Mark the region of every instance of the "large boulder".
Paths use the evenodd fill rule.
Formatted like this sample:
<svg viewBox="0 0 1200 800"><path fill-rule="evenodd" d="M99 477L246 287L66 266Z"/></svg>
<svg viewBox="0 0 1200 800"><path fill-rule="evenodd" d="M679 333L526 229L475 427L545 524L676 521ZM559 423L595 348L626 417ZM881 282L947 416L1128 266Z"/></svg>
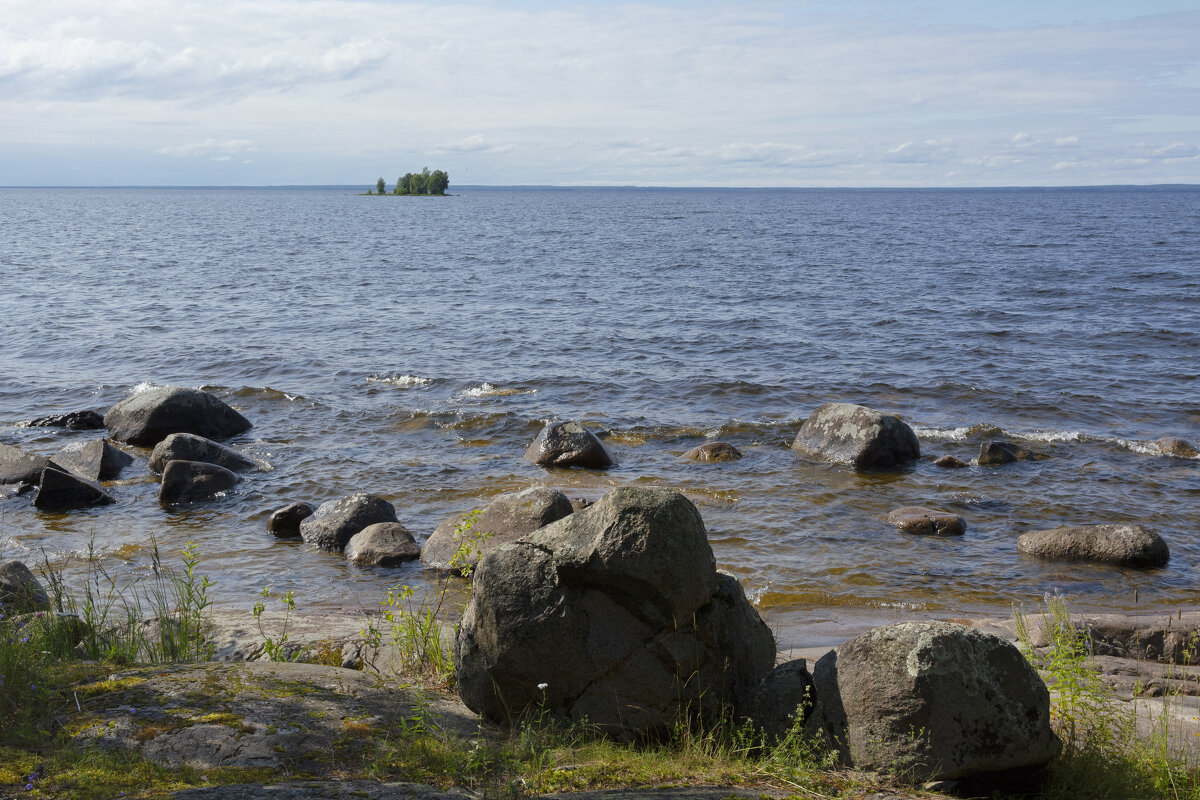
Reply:
<svg viewBox="0 0 1200 800"><path fill-rule="evenodd" d="M391 566L419 558L421 549L410 532L402 524L395 522L383 522L370 525L351 537L345 546L344 555L348 561L360 566Z"/></svg>
<svg viewBox="0 0 1200 800"><path fill-rule="evenodd" d="M23 613L49 610L51 606L48 594L34 575L23 563L17 560L0 561L0 611L5 617Z"/></svg>
<svg viewBox="0 0 1200 800"><path fill-rule="evenodd" d="M631 736L664 730L689 714L714 716L729 709L744 709L760 680L774 666L774 639L734 578L717 573L701 515L681 493L622 486L592 505L483 556L474 577L474 592L460 624L455 647L458 688L465 705L490 720L511 722L533 708L563 720L582 721L618 735Z"/></svg>
<svg viewBox="0 0 1200 800"><path fill-rule="evenodd" d="M577 421L548 423L527 449L524 457L538 466L565 468L574 466L593 469L607 469L613 462L611 456L598 438Z"/></svg>
<svg viewBox="0 0 1200 800"><path fill-rule="evenodd" d="M0 444L0 484L28 484L35 485L39 482L42 471L49 465L49 461L44 457L28 453L16 447Z"/></svg>
<svg viewBox="0 0 1200 800"><path fill-rule="evenodd" d="M813 682L805 659L795 659L778 665L762 680L751 701L748 715L751 721L769 745L783 741L794 729L801 731L815 704Z"/></svg>
<svg viewBox="0 0 1200 800"><path fill-rule="evenodd" d="M107 481L116 479L124 468L133 463L133 457L112 445L105 438L84 442L74 442L67 445L52 457L53 463L66 468L91 481Z"/></svg>
<svg viewBox="0 0 1200 800"><path fill-rule="evenodd" d="M1169 561L1169 547L1159 535L1143 525L1129 524L1104 524L1106 525L1068 526L1022 534L1018 539L1017 545L1019 552L1047 559L1089 561L1129 567L1163 567Z"/></svg>
<svg viewBox="0 0 1200 800"><path fill-rule="evenodd" d="M173 433L192 433L212 439L225 439L248 430L252 425L241 414L216 397L201 390L178 387L157 387L130 395L110 408L104 418L104 423L113 440L150 448Z"/></svg>
<svg viewBox="0 0 1200 800"><path fill-rule="evenodd" d="M571 514L573 510L571 502L561 491L547 487L534 487L520 492L502 495L489 502L475 518L467 530L460 530L467 517L463 515L455 515L445 520L426 541L421 552L421 560L431 568L446 570L474 567L482 555Z"/></svg>
<svg viewBox="0 0 1200 800"><path fill-rule="evenodd" d="M168 436L155 445L149 461L149 467L153 472L161 473L167 462L174 460L194 461L215 464L235 472L259 469L260 465L254 460L210 439L190 433L176 433Z"/></svg>
<svg viewBox="0 0 1200 800"><path fill-rule="evenodd" d="M292 538L300 536L300 523L315 512L316 507L306 502L294 502L273 512L268 520L267 527L269 532L280 538Z"/></svg>
<svg viewBox="0 0 1200 800"><path fill-rule="evenodd" d="M1013 644L996 635L945 622L913 622L877 628L848 641L819 660L812 671L816 702L809 729L824 734L844 763L861 769L897 771L914 781L952 779L1043 765L1056 755L1060 746L1050 727L1049 692L1036 671Z"/></svg>
<svg viewBox="0 0 1200 800"><path fill-rule="evenodd" d="M163 470L158 497L159 502L166 505L204 501L231 489L241 480L235 473L218 465L201 462L175 460L167 462Z"/></svg>
<svg viewBox="0 0 1200 800"><path fill-rule="evenodd" d="M961 516L924 507L907 506L893 510L887 517L887 522L902 532L917 535L956 536L963 535L966 529L966 522Z"/></svg>
<svg viewBox="0 0 1200 800"><path fill-rule="evenodd" d="M64 511L99 505L107 505L116 502L99 485L71 471L52 463L44 469L40 478L38 490L33 499L33 506L45 511Z"/></svg>
<svg viewBox="0 0 1200 800"><path fill-rule="evenodd" d="M835 463L849 465L859 471L895 469L919 457L919 442L911 427L898 418L863 406L843 403L828 403L817 408L801 427L792 445L793 449L803 454Z"/></svg>
<svg viewBox="0 0 1200 800"><path fill-rule="evenodd" d="M28 427L61 427L73 430L98 430L104 428L103 418L93 410L85 410L43 417L31 420L24 424Z"/></svg>
<svg viewBox="0 0 1200 800"><path fill-rule="evenodd" d="M1020 446L1010 442L990 440L981 443L977 463L984 466L995 465L1000 465L1022 461L1031 461L1048 460L1050 456Z"/></svg>
<svg viewBox="0 0 1200 800"><path fill-rule="evenodd" d="M368 526L380 522L398 522L393 504L381 498L362 491L354 494L328 501L320 505L315 512L300 522L300 535L305 541L331 551L342 551L351 538Z"/></svg>

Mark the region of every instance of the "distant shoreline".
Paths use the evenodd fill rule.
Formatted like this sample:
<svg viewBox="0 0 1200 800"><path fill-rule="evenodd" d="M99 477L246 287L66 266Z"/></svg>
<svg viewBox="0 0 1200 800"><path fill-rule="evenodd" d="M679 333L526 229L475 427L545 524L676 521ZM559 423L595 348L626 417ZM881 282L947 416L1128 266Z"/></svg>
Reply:
<svg viewBox="0 0 1200 800"><path fill-rule="evenodd" d="M1045 186L1034 185L1020 186L879 186L849 187L827 186L785 186L781 187L616 185L491 184L457 184L458 190L487 191L649 191L696 192L834 192L842 193L961 192L1109 192L1132 191L1157 192L1183 192L1200 191L1200 184L1112 184ZM295 185L8 185L0 186L0 190L180 190L313 190L352 191L356 194L367 194L357 191L361 185L325 184Z"/></svg>

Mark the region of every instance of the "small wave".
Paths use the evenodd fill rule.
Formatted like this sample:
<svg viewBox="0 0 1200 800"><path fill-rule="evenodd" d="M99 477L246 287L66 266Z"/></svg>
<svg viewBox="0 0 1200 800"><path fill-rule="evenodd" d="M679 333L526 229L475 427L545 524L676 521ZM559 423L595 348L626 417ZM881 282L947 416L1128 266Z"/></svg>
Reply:
<svg viewBox="0 0 1200 800"><path fill-rule="evenodd" d="M432 383L434 379L409 374L395 375L387 375L371 374L365 379L369 383L380 383L402 388L410 388L426 386Z"/></svg>
<svg viewBox="0 0 1200 800"><path fill-rule="evenodd" d="M234 392L234 396L240 397L257 398L272 400L285 400L291 402L305 399L300 395L295 395L269 387L260 387L246 386Z"/></svg>
<svg viewBox="0 0 1200 800"><path fill-rule="evenodd" d="M144 381L134 386L130 392L130 396L137 395L160 387L161 385L148 381Z"/></svg>
<svg viewBox="0 0 1200 800"><path fill-rule="evenodd" d="M919 438L944 441L962 441L974 438L996 438L1008 435L1002 428L985 423L979 423L974 425L949 428L939 427L914 426L914 431Z"/></svg>
<svg viewBox="0 0 1200 800"><path fill-rule="evenodd" d="M1088 436L1078 431L1034 431L1018 437L1031 441L1046 442L1046 443L1061 442L1104 441L1104 437L1100 437Z"/></svg>
<svg viewBox="0 0 1200 800"><path fill-rule="evenodd" d="M498 387L488 382L485 382L480 385L466 390L461 393L459 397L466 398L473 398L499 396L508 396L532 394L536 394L538 390L531 388L509 387Z"/></svg>

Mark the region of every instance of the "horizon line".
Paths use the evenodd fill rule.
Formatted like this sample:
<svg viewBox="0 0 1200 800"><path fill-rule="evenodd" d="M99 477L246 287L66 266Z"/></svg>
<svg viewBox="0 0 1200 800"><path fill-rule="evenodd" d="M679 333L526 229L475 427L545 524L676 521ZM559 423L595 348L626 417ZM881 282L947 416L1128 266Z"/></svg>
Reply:
<svg viewBox="0 0 1200 800"><path fill-rule="evenodd" d="M730 186L708 185L632 184L460 184L455 189L572 189L677 190L718 191L724 190L747 191L896 191L1015 190L1122 189L1200 189L1200 183L1098 183L1094 184L1016 184L994 185L938 185L858 186L822 185L814 186ZM364 185L359 183L330 183L324 184L47 184L40 185L26 184L0 185L0 190L9 189L357 189Z"/></svg>

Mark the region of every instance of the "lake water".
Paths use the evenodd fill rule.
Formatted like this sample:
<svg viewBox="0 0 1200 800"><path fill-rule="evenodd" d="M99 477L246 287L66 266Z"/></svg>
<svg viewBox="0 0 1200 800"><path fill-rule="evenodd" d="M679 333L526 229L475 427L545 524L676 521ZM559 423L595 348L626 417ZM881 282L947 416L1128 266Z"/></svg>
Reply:
<svg viewBox="0 0 1200 800"><path fill-rule="evenodd" d="M275 540L264 528L270 511L295 499L317 502L362 489L394 501L400 520L422 540L449 515L481 506L498 493L544 483L588 499L624 483L677 488L697 503L720 567L738 577L783 637L827 621L1006 612L1057 588L1080 609L1164 608L1200 602L1200 460L1164 457L1151 443L1166 435L1200 442L1200 190L808 191L577 189L458 189L448 198L363 197L350 188L0 190L0 376L0 441L49 456L67 442L100 434L17 426L31 417L109 405L148 383L204 387L241 410L255 427L230 443L273 467L249 476L230 497L184 509L162 509L143 459L110 488L117 505L65 514L39 513L26 496L0 501L0 557L66 564L70 579L91 542L115 574L145 574L154 541L170 560L194 540L223 605L250 607L262 585L295 590L302 606L375 606L388 585L426 581L420 566L362 569L299 542ZM865 475L798 457L788 448L800 424L817 405L853 401L903 416L919 433L924 460L896 475ZM1038 561L1015 552L1019 534L1062 524L1145 522L1172 548L1168 568L1146 571ZM521 457L545 421L576 418L606 435L618 465L605 472L540 470ZM904 536L884 523L888 510L922 504L960 513L969 523L965 537L944 539ZM1053 458L995 468L939 469L931 458L948 453L968 461L987 438L1007 438ZM704 466L679 458L688 448L713 439L731 442L746 455L740 462Z"/></svg>

